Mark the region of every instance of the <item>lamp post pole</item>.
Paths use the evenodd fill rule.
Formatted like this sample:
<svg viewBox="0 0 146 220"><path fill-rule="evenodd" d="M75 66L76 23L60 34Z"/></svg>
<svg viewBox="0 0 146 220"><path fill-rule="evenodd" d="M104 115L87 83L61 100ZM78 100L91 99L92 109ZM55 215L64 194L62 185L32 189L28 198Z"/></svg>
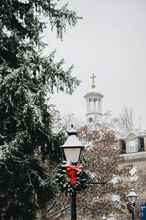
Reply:
<svg viewBox="0 0 146 220"><path fill-rule="evenodd" d="M131 214L132 220L135 220L135 208L133 207Z"/></svg>
<svg viewBox="0 0 146 220"><path fill-rule="evenodd" d="M71 220L76 220L77 219L76 206L76 189L74 188L72 188L71 201Z"/></svg>
<svg viewBox="0 0 146 220"><path fill-rule="evenodd" d="M131 216L131 220L135 220L135 210L134 203L133 205L130 201L127 205L128 211L130 212Z"/></svg>

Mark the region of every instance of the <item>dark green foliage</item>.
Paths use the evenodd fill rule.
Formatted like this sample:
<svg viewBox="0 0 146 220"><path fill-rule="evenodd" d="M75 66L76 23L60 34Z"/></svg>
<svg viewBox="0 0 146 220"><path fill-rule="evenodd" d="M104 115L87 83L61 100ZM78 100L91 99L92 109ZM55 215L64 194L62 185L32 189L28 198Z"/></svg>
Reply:
<svg viewBox="0 0 146 220"><path fill-rule="evenodd" d="M77 21L77 17L75 12L68 10L67 5L63 6L62 8L58 8L54 0L46 0L42 1L38 0L1 0L0 13L0 55L0 64L4 62L8 64L12 67L18 67L21 62L23 62L17 55L19 50L22 50L26 52L29 48L31 48L35 45L41 45L40 38L40 34L46 26L46 24L42 18L42 17L46 17L51 29L56 29L58 37L62 38L63 30L64 32L68 24L70 27L75 25ZM28 44L29 41L29 46Z"/></svg>
<svg viewBox="0 0 146 220"><path fill-rule="evenodd" d="M77 188L79 191L82 190L86 189L86 188L91 180L88 174L84 171L82 171L82 172L78 174L77 181Z"/></svg>
<svg viewBox="0 0 146 220"><path fill-rule="evenodd" d="M0 179L0 202L1 218L9 219L13 216L14 220L15 219L22 217L22 219L30 219L34 218L36 213L36 209L39 209L46 201L50 200L53 196L53 189L51 186L50 178L46 176L42 168L39 164L37 160L31 157L25 157L24 154L21 158L17 151L16 156L14 153L6 157L6 159L1 161L0 166L0 170L1 174Z"/></svg>
<svg viewBox="0 0 146 220"><path fill-rule="evenodd" d="M71 76L72 67L64 71L63 60L55 62L55 51L47 57L42 55L42 50L44 45L40 40L40 35L43 31L46 25L45 21L47 21L51 29L55 28L60 39L67 25L71 26L75 24L77 20L75 12L68 10L67 5L61 8L52 0L1 0L0 11L0 214L0 219L22 219L30 220L35 218L37 211L46 206L47 202L53 197L53 189L51 184L52 176L47 176L45 171L40 164L38 153L42 155L42 159L49 158L55 160L59 160L60 154L57 147L63 143L64 137L64 132L54 135L52 131L53 116L51 106L46 98L49 93L64 91L71 94L76 86L80 83L76 78Z"/></svg>

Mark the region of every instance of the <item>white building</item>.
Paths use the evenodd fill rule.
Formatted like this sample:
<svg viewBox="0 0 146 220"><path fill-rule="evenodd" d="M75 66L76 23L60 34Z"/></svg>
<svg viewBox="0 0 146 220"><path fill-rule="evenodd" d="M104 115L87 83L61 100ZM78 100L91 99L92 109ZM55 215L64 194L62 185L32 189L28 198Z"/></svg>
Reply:
<svg viewBox="0 0 146 220"><path fill-rule="evenodd" d="M146 131L139 130L135 129L131 130L127 130L127 132L122 132L122 130L118 136L119 136L119 141L121 154L125 154L136 153L146 151Z"/></svg>
<svg viewBox="0 0 146 220"><path fill-rule="evenodd" d="M84 97L86 101L86 123L89 128L93 130L105 126L113 128L113 126L108 123L107 124L107 119L105 119L105 114L103 114L102 104L103 98L104 96L100 93L96 91L96 87L95 80L96 77L95 74L92 74L91 79L91 86L89 92L86 93ZM114 129L117 134L119 141L120 148L121 154L128 154L141 152L145 151L146 153L146 131L145 131L138 129L130 129L132 130L124 129L120 129L115 127Z"/></svg>

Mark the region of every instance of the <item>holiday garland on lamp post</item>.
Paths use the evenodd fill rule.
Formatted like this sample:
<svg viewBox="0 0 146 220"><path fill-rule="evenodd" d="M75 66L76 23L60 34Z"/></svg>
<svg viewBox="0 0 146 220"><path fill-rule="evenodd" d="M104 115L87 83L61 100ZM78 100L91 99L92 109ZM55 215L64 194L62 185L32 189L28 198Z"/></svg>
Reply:
<svg viewBox="0 0 146 220"><path fill-rule="evenodd" d="M56 182L58 185L61 191L67 193L71 193L73 188L74 188L78 191L80 191L86 188L88 183L90 179L89 175L86 173L84 169L82 164L78 163L73 164L64 162L58 166L56 178Z"/></svg>

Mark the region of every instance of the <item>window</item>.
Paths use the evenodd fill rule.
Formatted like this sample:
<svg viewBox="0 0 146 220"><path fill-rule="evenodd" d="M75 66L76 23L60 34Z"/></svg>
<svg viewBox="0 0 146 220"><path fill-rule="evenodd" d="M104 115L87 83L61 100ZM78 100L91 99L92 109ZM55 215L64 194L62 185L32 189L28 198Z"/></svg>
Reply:
<svg viewBox="0 0 146 220"><path fill-rule="evenodd" d="M89 120L90 123L94 120L90 117Z"/></svg>
<svg viewBox="0 0 146 220"><path fill-rule="evenodd" d="M143 137L139 137L139 150L137 151L144 151L144 138Z"/></svg>
<svg viewBox="0 0 146 220"><path fill-rule="evenodd" d="M125 140L120 140L120 153L122 154L126 153L126 145Z"/></svg>

